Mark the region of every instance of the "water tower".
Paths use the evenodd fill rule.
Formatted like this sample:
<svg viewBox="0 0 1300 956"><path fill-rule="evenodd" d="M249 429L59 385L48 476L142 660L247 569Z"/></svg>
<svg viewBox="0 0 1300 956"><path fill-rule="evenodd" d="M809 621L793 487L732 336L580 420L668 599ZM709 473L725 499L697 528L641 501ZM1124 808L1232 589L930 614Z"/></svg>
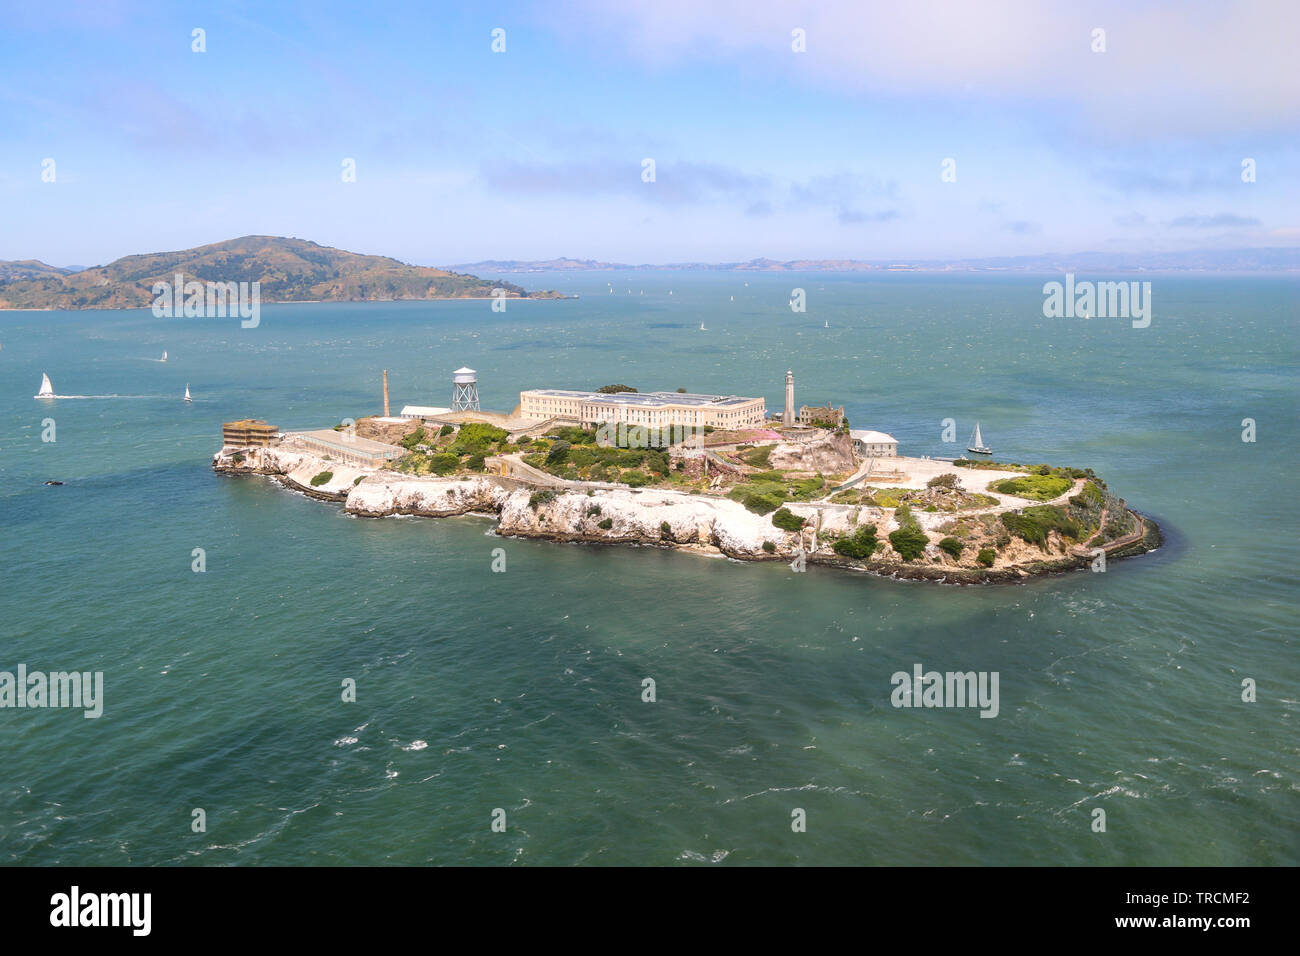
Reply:
<svg viewBox="0 0 1300 956"><path fill-rule="evenodd" d="M465 366L453 372L453 390L451 408L452 412L469 410L480 411L480 406L476 375L476 371Z"/></svg>

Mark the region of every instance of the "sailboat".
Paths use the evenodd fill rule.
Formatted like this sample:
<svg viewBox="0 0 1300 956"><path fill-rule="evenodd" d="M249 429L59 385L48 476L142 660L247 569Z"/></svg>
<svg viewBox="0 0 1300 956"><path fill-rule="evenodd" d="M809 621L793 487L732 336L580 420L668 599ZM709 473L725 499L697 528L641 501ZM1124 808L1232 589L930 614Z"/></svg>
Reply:
<svg viewBox="0 0 1300 956"><path fill-rule="evenodd" d="M54 397L54 392L49 378L47 374L43 373L41 386L39 391L35 398L39 398Z"/></svg>
<svg viewBox="0 0 1300 956"><path fill-rule="evenodd" d="M708 331L705 327L703 320L700 325L700 331Z"/></svg>
<svg viewBox="0 0 1300 956"><path fill-rule="evenodd" d="M973 453L991 455L992 449L984 445L979 424L977 421L968 451Z"/></svg>
<svg viewBox="0 0 1300 956"><path fill-rule="evenodd" d="M829 322L830 321L826 320L824 326L824 328L829 329Z"/></svg>
<svg viewBox="0 0 1300 956"><path fill-rule="evenodd" d="M193 400L191 396L189 388L187 383L185 390L184 398L183 400L188 403L192 403Z"/></svg>
<svg viewBox="0 0 1300 956"><path fill-rule="evenodd" d="M165 363L167 360L167 353L164 349L164 351L160 360L158 361Z"/></svg>

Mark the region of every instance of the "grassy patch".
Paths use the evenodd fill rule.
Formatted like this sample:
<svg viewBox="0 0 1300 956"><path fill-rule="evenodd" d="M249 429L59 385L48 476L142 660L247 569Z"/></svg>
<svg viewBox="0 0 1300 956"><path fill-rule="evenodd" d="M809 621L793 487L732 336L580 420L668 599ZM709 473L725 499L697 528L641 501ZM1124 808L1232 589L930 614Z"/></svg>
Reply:
<svg viewBox="0 0 1300 956"><path fill-rule="evenodd" d="M333 477L333 473L329 471L322 471L314 476L310 481L311 486L318 487L328 483Z"/></svg>
<svg viewBox="0 0 1300 956"><path fill-rule="evenodd" d="M1071 487L1072 482L1069 478L1050 475L1027 475L1021 477L992 482L988 487L991 491L1039 501L1047 501L1060 496Z"/></svg>

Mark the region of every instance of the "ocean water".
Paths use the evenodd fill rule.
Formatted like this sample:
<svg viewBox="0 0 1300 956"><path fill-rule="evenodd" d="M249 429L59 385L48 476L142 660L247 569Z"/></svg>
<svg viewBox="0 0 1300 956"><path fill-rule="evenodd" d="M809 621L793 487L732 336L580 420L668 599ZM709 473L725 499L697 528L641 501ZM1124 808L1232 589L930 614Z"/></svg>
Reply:
<svg viewBox="0 0 1300 956"><path fill-rule="evenodd" d="M93 721L72 710L0 710L0 862L11 864L685 864L1290 864L1300 863L1300 671L1296 641L1299 285L1295 279L1152 277L1153 323L1043 318L1041 278L657 273L525 276L525 285L581 293L579 300L514 302L497 314L484 302L267 305L256 330L222 319L156 319L146 311L0 314L0 669L103 671L104 714ZM794 369L797 402L844 404L853 425L891 431L908 455L959 454L977 419L999 460L1090 466L1168 534L1154 554L1015 586L941 587L816 568L805 572L655 550L499 539L489 518L360 520L263 479L216 477L209 466L224 420L252 415L291 429L377 412L381 369L388 368L394 403L448 404L452 368L477 368L484 407L511 409L523 387L604 385L763 395L779 408L786 368ZM890 675L919 663L927 670L998 672L1001 711L892 708ZM59 393L129 397L33 401L43 371ZM809 295L805 315L786 307L796 285ZM643 678L656 680L657 702L641 701ZM357 681L357 702L340 701L344 679ZM490 571L496 547L506 549L507 572ZM952 418L959 443L942 442L942 421ZM1244 418L1256 421L1257 441L1241 441ZM1257 682L1257 701L1242 701L1242 680ZM192 832L193 809L206 811L206 832ZM206 572L192 571L193 549L205 549ZM806 812L806 833L791 830L794 810Z"/></svg>

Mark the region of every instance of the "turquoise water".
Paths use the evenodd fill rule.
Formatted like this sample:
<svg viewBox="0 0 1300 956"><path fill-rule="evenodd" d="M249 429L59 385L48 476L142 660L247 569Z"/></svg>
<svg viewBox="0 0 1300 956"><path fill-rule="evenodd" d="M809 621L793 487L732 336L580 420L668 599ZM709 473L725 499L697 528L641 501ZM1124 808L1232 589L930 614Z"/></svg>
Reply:
<svg viewBox="0 0 1300 956"><path fill-rule="evenodd" d="M1044 319L1040 279L900 276L598 273L528 277L524 285L581 292L580 300L514 302L500 315L483 302L265 306L257 330L232 320L154 319L148 312L0 314L0 670L103 670L105 714L95 721L68 710L0 710L0 862L31 864L1297 864L1300 823L1297 636L1297 280L1152 277L1154 318L1147 330L1116 319ZM1089 466L1168 531L1167 546L1147 556L1014 587L953 588L637 549L498 539L488 518L360 520L262 479L219 478L209 470L223 420L255 415L286 428L323 425L377 411L381 368L389 369L394 403L448 404L452 368L477 368L484 407L511 409L522 387L611 384L762 395L779 408L786 368L795 370L797 402L844 404L854 426L890 430L910 455L959 453L977 418L999 459ZM1002 712L893 709L889 675L919 662L927 669L998 671ZM43 370L59 393L142 397L33 401ZM785 307L793 286L808 290L806 315ZM956 419L958 446L941 442L942 419ZM340 682L357 680L358 702L340 702ZM656 679L658 702L641 702L642 678ZM1242 679L1258 681L1258 702L1241 702ZM491 573L493 548L506 548L507 573ZM807 833L791 832L792 809L807 811ZM1245 417L1257 420L1258 442L1240 441ZM191 833L191 810L206 810L207 832ZM1093 808L1107 811L1107 832L1091 832ZM193 548L206 549L206 573L191 571ZM55 420L56 442L41 442L42 419ZM506 832L491 832L494 808L506 810Z"/></svg>

